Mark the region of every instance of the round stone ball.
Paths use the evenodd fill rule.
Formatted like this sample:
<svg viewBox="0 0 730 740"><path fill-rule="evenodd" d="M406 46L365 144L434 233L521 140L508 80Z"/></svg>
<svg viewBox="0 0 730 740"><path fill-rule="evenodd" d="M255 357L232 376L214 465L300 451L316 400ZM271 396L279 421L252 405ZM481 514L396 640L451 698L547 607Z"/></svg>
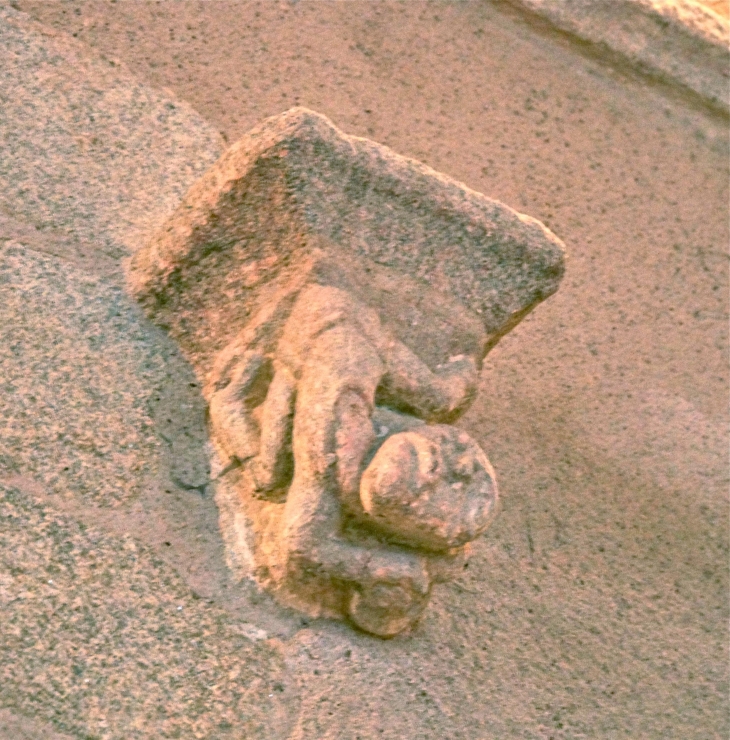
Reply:
<svg viewBox="0 0 730 740"><path fill-rule="evenodd" d="M484 452L468 434L450 425L436 424L422 426L390 436L380 447L363 474L360 485L360 500L368 522L398 543L417 548L439 552L462 546L482 534L495 518L498 504L498 492L494 472Z"/></svg>

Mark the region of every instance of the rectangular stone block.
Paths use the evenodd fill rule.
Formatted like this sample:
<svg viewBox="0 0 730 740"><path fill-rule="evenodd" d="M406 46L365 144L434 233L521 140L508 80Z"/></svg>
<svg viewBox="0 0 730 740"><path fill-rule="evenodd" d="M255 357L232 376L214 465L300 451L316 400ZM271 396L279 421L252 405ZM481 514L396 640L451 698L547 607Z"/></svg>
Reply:
<svg viewBox="0 0 730 740"><path fill-rule="evenodd" d="M259 308L291 293L292 284L313 281L345 287L376 308L394 333L432 366L461 351L482 356L535 306L556 291L564 271L564 249L561 241L539 222L477 192L428 167L369 140L343 134L324 116L300 107L268 119L231 147L190 190L181 205L155 237L134 255L129 266L129 286L155 321L170 330L201 374L209 372L214 356L237 334Z"/></svg>

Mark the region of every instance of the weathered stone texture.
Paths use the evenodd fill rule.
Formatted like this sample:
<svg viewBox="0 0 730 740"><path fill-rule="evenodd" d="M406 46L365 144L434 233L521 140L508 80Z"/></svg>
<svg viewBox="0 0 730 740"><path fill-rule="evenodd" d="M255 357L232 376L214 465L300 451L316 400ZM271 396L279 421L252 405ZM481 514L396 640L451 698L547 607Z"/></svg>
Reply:
<svg viewBox="0 0 730 740"><path fill-rule="evenodd" d="M487 351L534 307L556 290L563 273L563 245L542 224L376 143L342 134L325 117L304 109L293 109L260 125L226 152L216 165L193 187L166 226L130 261L129 284L154 320L170 330L204 382L213 439L230 474L218 487L217 498L231 566L242 575L253 575L283 601L314 615L347 616L360 628L387 638L409 627L425 609L433 584L449 579L466 556L466 545L484 532L497 513L498 497L494 473L484 453L468 435L446 425L459 417L474 400L479 369Z"/></svg>
<svg viewBox="0 0 730 740"><path fill-rule="evenodd" d="M73 737L146 740L159 737L269 738L277 731L274 683L281 686L283 665L274 647L248 638L237 623L219 607L194 597L176 572L131 536L115 537L85 526L24 494L18 487L0 482L0 609L3 617L0 633L0 704L20 714L49 724Z"/></svg>
<svg viewBox="0 0 730 740"><path fill-rule="evenodd" d="M403 282L412 295L427 286L454 297L482 319L486 334L484 352L528 312L557 289L564 270L562 243L541 224L447 177L371 141L343 134L322 116L300 107L265 121L229 149L205 176L193 186L167 225L130 262L130 286L155 320L170 329L195 365L207 373L210 358L227 344L263 301L266 286L289 279L295 267L306 263L315 248L331 257L335 272L346 270L353 257L366 258L367 263L392 268L398 276L407 275L413 282L401 280L384 289L397 299ZM427 348L431 341L416 343Z"/></svg>
<svg viewBox="0 0 730 740"><path fill-rule="evenodd" d="M0 399L0 475L17 474L31 477L55 494L71 494L104 506L118 506L135 499L158 466L158 450L151 412L151 401L165 377L164 357L141 313L121 288L58 259L11 242L3 242L0 233Z"/></svg>
<svg viewBox="0 0 730 740"><path fill-rule="evenodd" d="M0 161L0 226L8 215L16 221L29 223L56 242L65 256L83 257L84 265L98 263L99 254L115 260L137 249L172 211L189 186L214 162L221 150L222 138L192 107L140 82L118 63L90 54L85 46L68 35L55 33L4 3L0 5L0 66L2 70L0 124L3 152Z"/></svg>

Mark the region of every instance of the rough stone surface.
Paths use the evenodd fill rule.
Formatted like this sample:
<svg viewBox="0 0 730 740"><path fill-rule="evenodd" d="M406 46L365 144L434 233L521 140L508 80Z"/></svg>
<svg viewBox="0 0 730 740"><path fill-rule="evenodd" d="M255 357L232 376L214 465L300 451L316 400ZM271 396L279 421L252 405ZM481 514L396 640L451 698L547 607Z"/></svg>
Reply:
<svg viewBox="0 0 730 740"><path fill-rule="evenodd" d="M206 374L212 359L247 321L268 285L287 278L292 268L304 263L315 247L333 255L333 262L345 265L353 258L363 258L452 296L481 317L487 334L484 353L541 301L556 291L564 270L563 246L542 224L472 190L446 176L371 141L343 134L325 117L308 110L296 108L263 122L230 148L192 188L172 218L131 261L129 285L155 321L168 329L200 372ZM430 341L417 343L426 349Z"/></svg>
<svg viewBox="0 0 730 740"><path fill-rule="evenodd" d="M706 8L711 10L720 16L727 19L730 18L730 4L725 0L698 0L698 2Z"/></svg>
<svg viewBox="0 0 730 740"><path fill-rule="evenodd" d="M324 112L344 130L382 142L542 220L568 243L571 266L559 292L497 346L482 373L479 396L460 424L487 450L498 475L504 510L457 581L436 590L414 635L383 642L331 621L299 619L251 590L226 607L254 634L278 635L287 663L283 708L290 726L269 731L272 738L467 740L479 738L726 738L730 731L728 705L727 304L728 184L727 127L636 76L619 75L594 57L576 53L569 40L534 32L536 27L490 3L373 2L343 3L137 2L17 0L21 7L127 65L150 85L172 89L234 141L265 117L300 103ZM215 508L197 491L168 486L138 515L123 520L129 532L154 534L160 550L187 579L187 567L198 566L197 588L217 589L222 548L205 551L197 534L216 534ZM167 418L191 431L184 405L194 401L190 368L171 379L158 414L163 433L174 441ZM119 526L121 511L81 510L90 524ZM181 449L193 460L196 446L191 438ZM158 721L149 720L150 735L159 738Z"/></svg>
<svg viewBox="0 0 730 740"><path fill-rule="evenodd" d="M0 709L0 737L4 740L69 740L70 736L66 735L62 735L54 731L53 726L47 723L30 720L28 718L16 715L7 709Z"/></svg>
<svg viewBox="0 0 730 740"><path fill-rule="evenodd" d="M538 14L560 29L618 54L640 70L690 90L710 105L726 113L730 113L730 24L726 15L713 11L712 4L687 0L508 0L513 4Z"/></svg>
<svg viewBox="0 0 730 740"><path fill-rule="evenodd" d="M49 235L56 248L88 265L98 252L115 260L140 246L159 223L175 207L188 187L219 156L221 137L191 107L139 82L121 65L89 54L76 40L53 32L8 6L0 4L0 137L3 142L3 155L0 159L0 217L28 223Z"/></svg>
<svg viewBox="0 0 730 740"><path fill-rule="evenodd" d="M281 688L281 661L274 647L249 639L224 611L195 598L177 574L131 537L113 538L33 501L17 487L0 483L0 608L3 614L0 635L0 704L77 737L113 739L175 737L245 737L268 738Z"/></svg>
<svg viewBox="0 0 730 740"><path fill-rule="evenodd" d="M62 260L27 249L17 243L0 241L0 391L5 402L0 409L0 464L7 471L30 476L58 495L69 491L101 506L115 506L135 499L148 479L156 474L159 441L154 432L150 402L163 383L165 358L142 322L143 318L119 287L75 268Z"/></svg>

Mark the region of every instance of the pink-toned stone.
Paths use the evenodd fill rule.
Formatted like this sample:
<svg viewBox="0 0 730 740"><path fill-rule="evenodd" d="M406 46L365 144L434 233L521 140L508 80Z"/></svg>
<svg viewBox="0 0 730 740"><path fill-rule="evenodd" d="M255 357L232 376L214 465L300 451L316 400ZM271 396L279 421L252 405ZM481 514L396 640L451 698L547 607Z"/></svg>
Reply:
<svg viewBox="0 0 730 740"><path fill-rule="evenodd" d="M426 606L434 583L445 581L466 558L466 545L485 531L497 512L498 496L494 474L484 452L464 433L450 426L473 402L483 358L496 342L538 303L556 290L563 272L563 245L540 223L373 142L343 135L326 118L305 109L295 109L264 122L231 148L191 190L169 223L130 261L129 284L153 319L170 330L203 380L213 440L231 470L218 495L229 548L256 579L286 603L312 614L349 617L360 628L387 638L413 625Z"/></svg>
<svg viewBox="0 0 730 740"><path fill-rule="evenodd" d="M389 311L387 321L398 335L408 332L411 343L429 362L444 362L455 348L448 338L454 322L451 305L441 310L423 290L430 287L471 311L483 323L485 353L536 305L556 291L564 272L564 250L560 241L540 223L376 142L343 134L325 117L301 107L268 119L241 139L193 186L166 225L133 258L129 266L129 286L157 322L167 327L196 367L207 374L216 354L226 346L270 296L303 270L310 269L315 251L320 255L317 281L337 282L355 261L364 272L387 266L374 300Z"/></svg>

